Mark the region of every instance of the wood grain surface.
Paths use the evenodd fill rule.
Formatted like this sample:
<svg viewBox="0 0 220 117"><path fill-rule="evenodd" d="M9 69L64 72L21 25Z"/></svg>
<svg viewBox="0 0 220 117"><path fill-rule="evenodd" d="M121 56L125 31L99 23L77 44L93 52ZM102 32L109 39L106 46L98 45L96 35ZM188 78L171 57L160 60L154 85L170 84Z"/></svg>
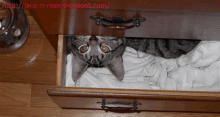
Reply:
<svg viewBox="0 0 220 117"><path fill-rule="evenodd" d="M31 92L31 84L19 83L14 83L0 82L0 93L1 91L0 98L0 105L3 106L13 106L11 107L17 106L21 106L26 107L30 106Z"/></svg>
<svg viewBox="0 0 220 117"><path fill-rule="evenodd" d="M216 116L220 116L220 114L202 113L191 113L153 112L127 113L123 113L107 112L100 110L91 110L69 109L62 109L57 106L47 94L46 91L54 88L56 84L56 60L55 51L45 36L42 32L37 24L31 16L27 16L31 25L31 30L28 41L26 43L21 49L11 54L0 55L0 116L7 117L29 117L31 116L36 117L43 116L48 117L52 116L61 117L67 116L70 117L140 117L165 116L182 117L189 116L198 117L205 116L209 117Z"/></svg>

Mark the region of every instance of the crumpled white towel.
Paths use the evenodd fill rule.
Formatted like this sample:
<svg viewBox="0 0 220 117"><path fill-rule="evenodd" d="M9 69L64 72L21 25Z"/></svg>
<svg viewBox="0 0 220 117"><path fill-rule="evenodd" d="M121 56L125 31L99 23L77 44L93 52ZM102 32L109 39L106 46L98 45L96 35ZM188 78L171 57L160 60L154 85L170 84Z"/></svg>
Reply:
<svg viewBox="0 0 220 117"><path fill-rule="evenodd" d="M216 61L220 58L220 42L218 41L203 41L195 48L194 49L194 50L190 52L186 55L184 57L184 55L180 57L177 61L178 65L182 66L189 65L195 67L202 67L207 66Z"/></svg>
<svg viewBox="0 0 220 117"><path fill-rule="evenodd" d="M218 85L218 82L220 82L220 60L219 62L220 56L220 42L218 41L203 41L193 50L186 55L183 55L177 59L177 63L179 67L171 72L168 76L176 81L176 88L179 90L205 90L210 91L210 88L215 90L213 91L220 91L220 85Z"/></svg>
<svg viewBox="0 0 220 117"><path fill-rule="evenodd" d="M151 89L182 90L204 90L211 91L209 90L220 91L220 71L219 73L220 67L220 42L216 41L203 41L193 50L186 55L182 55L182 56L176 59L165 59L161 57L156 57L152 55L137 51L129 47L126 47L126 51L123 55L123 62L125 69L125 76L123 81L119 81L105 68L88 68L87 70L75 84L71 78L72 74L71 70L72 60L72 54L67 55L67 63L66 82L66 86L69 87L77 86L78 87L84 87L107 88L115 88L138 89Z"/></svg>

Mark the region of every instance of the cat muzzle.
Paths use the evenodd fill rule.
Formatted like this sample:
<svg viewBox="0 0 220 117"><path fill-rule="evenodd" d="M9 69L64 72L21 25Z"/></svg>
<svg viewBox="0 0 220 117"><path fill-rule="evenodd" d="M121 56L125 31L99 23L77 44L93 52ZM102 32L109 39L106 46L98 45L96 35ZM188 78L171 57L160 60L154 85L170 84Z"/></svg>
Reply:
<svg viewBox="0 0 220 117"><path fill-rule="evenodd" d="M99 59L99 57L94 55L95 56L91 56L91 58L87 61L89 62L89 66L94 67L104 67L103 64Z"/></svg>

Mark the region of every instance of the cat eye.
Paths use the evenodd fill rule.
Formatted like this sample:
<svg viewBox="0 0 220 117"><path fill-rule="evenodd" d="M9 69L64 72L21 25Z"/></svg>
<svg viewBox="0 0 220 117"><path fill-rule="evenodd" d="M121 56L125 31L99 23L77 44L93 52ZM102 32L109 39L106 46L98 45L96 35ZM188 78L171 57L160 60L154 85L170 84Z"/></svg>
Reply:
<svg viewBox="0 0 220 117"><path fill-rule="evenodd" d="M101 47L101 51L105 53L109 52L110 50L110 48L106 45L103 44Z"/></svg>
<svg viewBox="0 0 220 117"><path fill-rule="evenodd" d="M88 50L88 45L81 45L83 46L79 47L80 52L83 53L87 52Z"/></svg>

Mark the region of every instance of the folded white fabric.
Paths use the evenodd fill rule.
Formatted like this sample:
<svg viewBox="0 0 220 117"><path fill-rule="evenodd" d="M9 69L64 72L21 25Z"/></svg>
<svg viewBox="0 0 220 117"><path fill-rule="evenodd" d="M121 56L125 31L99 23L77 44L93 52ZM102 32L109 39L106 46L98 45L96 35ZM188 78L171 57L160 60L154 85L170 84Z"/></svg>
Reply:
<svg viewBox="0 0 220 117"><path fill-rule="evenodd" d="M171 73L168 76L174 79L176 79L176 88L179 90L205 90L210 91L210 88L215 89L214 91L220 91L220 85L216 85L216 83L218 83L220 79L220 60L219 62L220 54L220 42L218 41L203 41L193 50L186 55L181 56L177 59L177 63L179 67ZM215 85L215 88L212 86Z"/></svg>
<svg viewBox="0 0 220 117"><path fill-rule="evenodd" d="M218 60L220 56L220 42L218 41L202 41L197 47L186 55L184 57L184 55L180 57L177 61L178 65L181 66L189 65L195 67L202 67L207 66L214 62Z"/></svg>
<svg viewBox="0 0 220 117"><path fill-rule="evenodd" d="M104 68L88 68L87 70L75 84L72 79L72 54L67 55L66 87L84 87L107 88L113 88L136 89L151 89L180 90L205 90L209 91L211 90L216 91L220 91L220 59L220 42L216 41L203 41L193 50L186 55L182 55L182 56L176 59L165 59L161 57L156 57L152 55L137 51L129 47L126 47L126 51L123 55L123 62L125 69L125 76L123 81L118 81L111 73L108 69Z"/></svg>

